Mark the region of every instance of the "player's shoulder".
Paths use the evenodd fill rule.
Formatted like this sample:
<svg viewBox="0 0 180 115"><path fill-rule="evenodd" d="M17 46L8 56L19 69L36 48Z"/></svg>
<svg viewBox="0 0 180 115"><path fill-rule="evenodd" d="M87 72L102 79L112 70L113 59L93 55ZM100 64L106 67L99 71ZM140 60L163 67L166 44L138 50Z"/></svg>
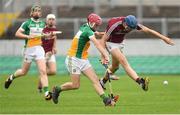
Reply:
<svg viewBox="0 0 180 115"><path fill-rule="evenodd" d="M30 19L28 19L23 22L24 23L29 23L33 20Z"/></svg>
<svg viewBox="0 0 180 115"><path fill-rule="evenodd" d="M121 23L124 21L125 17L123 16L119 17L114 17L110 19L109 19L108 23L109 25L113 25L113 24L118 22Z"/></svg>
<svg viewBox="0 0 180 115"><path fill-rule="evenodd" d="M23 23L22 21L22 26L26 26L30 25L30 24L32 20L30 19L25 20Z"/></svg>
<svg viewBox="0 0 180 115"><path fill-rule="evenodd" d="M89 23L86 23L84 24L80 27L80 30L83 32L93 32L89 25L87 24Z"/></svg>

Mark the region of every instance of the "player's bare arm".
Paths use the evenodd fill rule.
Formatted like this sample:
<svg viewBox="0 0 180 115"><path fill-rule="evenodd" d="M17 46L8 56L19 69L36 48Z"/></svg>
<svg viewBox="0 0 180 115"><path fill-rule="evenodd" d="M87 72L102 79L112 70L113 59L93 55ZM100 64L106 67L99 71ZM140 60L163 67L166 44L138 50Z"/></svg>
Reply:
<svg viewBox="0 0 180 115"><path fill-rule="evenodd" d="M57 53L57 49L56 45L57 41L57 36L55 36L57 35L53 36L54 42L52 50L52 53L55 54Z"/></svg>
<svg viewBox="0 0 180 115"><path fill-rule="evenodd" d="M139 26L143 29L140 31L146 32L144 33L150 34L157 37L161 39L166 43L170 45L174 45L174 43L172 39L165 36L156 31L149 28L145 26L141 25Z"/></svg>
<svg viewBox="0 0 180 115"><path fill-rule="evenodd" d="M104 34L100 40L99 41L103 48L106 48L106 42L109 38L109 37L105 32Z"/></svg>
<svg viewBox="0 0 180 115"><path fill-rule="evenodd" d="M102 61L101 59L102 63L107 64L109 63L109 57L105 49L106 48L103 48L101 44L97 41L95 37L92 37L91 40L99 51L100 51L102 57Z"/></svg>
<svg viewBox="0 0 180 115"><path fill-rule="evenodd" d="M102 36L106 33L104 32L100 32L96 31L94 34L96 35L94 36L97 36L101 38L102 38Z"/></svg>
<svg viewBox="0 0 180 115"><path fill-rule="evenodd" d="M21 28L20 28L16 31L15 36L19 38L28 39L33 38L33 36L31 35L27 35L23 33L25 31Z"/></svg>

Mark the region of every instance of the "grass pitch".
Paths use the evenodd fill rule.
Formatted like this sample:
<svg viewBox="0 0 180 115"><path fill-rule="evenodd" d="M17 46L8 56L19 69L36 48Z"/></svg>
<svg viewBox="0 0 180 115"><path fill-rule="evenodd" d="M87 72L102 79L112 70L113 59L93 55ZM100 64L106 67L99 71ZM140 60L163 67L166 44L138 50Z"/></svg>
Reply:
<svg viewBox="0 0 180 115"><path fill-rule="evenodd" d="M150 78L149 92L144 92L136 83L132 81L129 77L122 75L121 76L119 81L113 81L112 84L113 90L115 94L119 94L120 98L115 107L105 107L102 102L102 101L93 88L90 81L85 77L81 75L81 85L79 90L69 91L63 92L60 97L59 103L55 104L51 101L45 101L43 97L45 94L40 94L37 90L37 83L38 79L36 75L31 76L26 76L21 78L15 79L12 84L8 90L4 89L4 82L7 76L0 76L0 114L10 113L12 114L16 113L19 114L34 113L39 114L43 113L48 114L132 114L130 113L137 114L180 114L180 75L151 75ZM71 79L66 75L56 75L58 76L49 77L50 89L55 85L63 83ZM170 83L167 85L163 85L163 80L166 80ZM107 89L106 93L110 92Z"/></svg>

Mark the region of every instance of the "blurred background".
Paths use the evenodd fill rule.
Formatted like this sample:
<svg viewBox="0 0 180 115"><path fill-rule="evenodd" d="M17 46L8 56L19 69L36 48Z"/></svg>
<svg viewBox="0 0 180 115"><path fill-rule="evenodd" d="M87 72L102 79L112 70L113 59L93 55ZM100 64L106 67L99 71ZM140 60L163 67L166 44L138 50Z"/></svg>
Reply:
<svg viewBox="0 0 180 115"><path fill-rule="evenodd" d="M65 67L64 60L72 39L74 35L78 30L80 25L86 22L86 18L90 13L94 12L100 15L103 19L103 25L99 29L99 31L104 31L106 27L108 19L113 17L124 16L131 14L136 16L139 22L150 28L155 30L173 39L175 43L175 46L170 46L166 44L162 41L158 39L148 35L141 33L133 32L126 36L124 52L133 68L140 74L180 74L180 0L1 0L0 3L0 74L9 74L13 72L18 68L21 67L22 59L22 51L24 43L24 40L14 37L15 33L22 23L24 21L29 17L31 7L36 4L41 5L43 14L42 18L44 19L48 13L53 13L57 16L57 29L64 32L58 36L57 49L58 49L57 58L58 73L61 74L67 73ZM100 74L104 71L102 66L98 63L99 55L93 44L90 50L90 60L92 64L96 71ZM34 62L31 69L29 73L37 73ZM124 73L122 67L118 72L118 74Z"/></svg>

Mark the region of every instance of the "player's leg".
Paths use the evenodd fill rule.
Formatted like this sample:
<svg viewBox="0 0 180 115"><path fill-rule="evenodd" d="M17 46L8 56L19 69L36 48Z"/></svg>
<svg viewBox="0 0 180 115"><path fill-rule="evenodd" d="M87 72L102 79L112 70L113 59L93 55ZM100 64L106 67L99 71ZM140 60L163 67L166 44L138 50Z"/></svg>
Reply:
<svg viewBox="0 0 180 115"><path fill-rule="evenodd" d="M119 64L118 60L115 60L117 59L112 56L112 64L109 68L109 69L112 73L113 74L119 69ZM100 79L100 83L102 86L104 90L105 88L105 84L108 80L109 79L108 75L108 71L106 71L104 77ZM118 80L120 78L114 75L112 75L112 78L110 79L114 80Z"/></svg>
<svg viewBox="0 0 180 115"><path fill-rule="evenodd" d="M106 106L114 106L115 104L116 103L112 100L114 99L112 99L105 94L100 84L99 83L98 77L97 76L92 68L93 67L90 67L82 72L88 77L91 82L92 82L93 86L95 89L98 95L102 98L103 102L105 105Z"/></svg>
<svg viewBox="0 0 180 115"><path fill-rule="evenodd" d="M53 101L56 105L58 102L58 98L61 92L64 91L71 90L75 90L79 88L80 86L80 74L71 74L71 81L69 82L67 82L61 85L62 86L57 86L53 87L52 97L53 99Z"/></svg>
<svg viewBox="0 0 180 115"><path fill-rule="evenodd" d="M80 65L77 63L78 61L76 58L72 57L67 57L65 61L66 65L67 68L69 72L71 77L71 81L69 82L67 82L63 84L60 86L56 86L53 88L52 99L53 97L53 101L56 105L58 103L58 99L59 95L61 92L61 91L72 90L78 89L80 86L80 77L81 71L78 66Z"/></svg>
<svg viewBox="0 0 180 115"><path fill-rule="evenodd" d="M51 55L50 59L46 61L48 62L46 62L47 68L47 74L50 75L55 75L57 71L56 64L56 62L55 55Z"/></svg>
<svg viewBox="0 0 180 115"><path fill-rule="evenodd" d="M56 62L55 55L51 55L46 61L46 65L47 75L55 75L56 73ZM42 91L42 84L40 78L38 84L38 89L41 94Z"/></svg>
<svg viewBox="0 0 180 115"><path fill-rule="evenodd" d="M47 100L51 99L51 96L48 87L49 89L48 84L48 77L46 71L46 64L45 59L37 59L36 62L37 66L40 76L40 82L41 80L43 90L45 94L45 99Z"/></svg>
<svg viewBox="0 0 180 115"><path fill-rule="evenodd" d="M44 55L45 55L44 48L43 50L42 46L35 46L34 48L35 52L34 52L36 64L40 75L40 79L44 93L45 93L45 98L46 100L50 100L51 98L52 97L50 91L49 93L48 78L46 70L46 63Z"/></svg>
<svg viewBox="0 0 180 115"><path fill-rule="evenodd" d="M8 89L14 79L22 76L26 75L30 67L31 63L31 61L24 60L23 65L22 63L22 68L17 70L6 79L5 84L5 88Z"/></svg>
<svg viewBox="0 0 180 115"><path fill-rule="evenodd" d="M149 79L147 78L144 79L139 77L132 67L130 66L124 54L118 49L115 49L111 51L112 57L117 60L118 60L118 61L122 66L128 75L130 77L135 81L142 86L143 90L147 91L148 89L148 87Z"/></svg>

